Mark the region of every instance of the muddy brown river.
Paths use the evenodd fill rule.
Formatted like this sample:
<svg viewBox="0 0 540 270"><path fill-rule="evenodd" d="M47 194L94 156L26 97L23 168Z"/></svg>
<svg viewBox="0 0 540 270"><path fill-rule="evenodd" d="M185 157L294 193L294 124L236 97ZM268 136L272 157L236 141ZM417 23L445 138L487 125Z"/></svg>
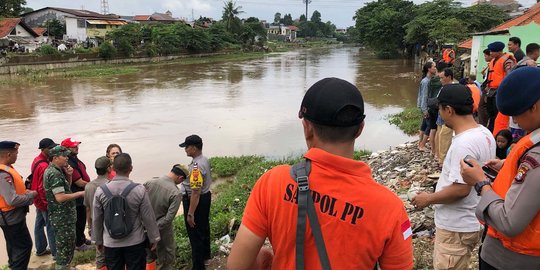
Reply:
<svg viewBox="0 0 540 270"><path fill-rule="evenodd" d="M387 115L401 111L403 107L415 105L419 79L412 62L404 60L377 60L369 52L353 47L343 47L294 51L272 55L261 59L239 62L190 65L168 64L145 66L137 74L98 78L51 79L32 85L0 87L0 140L13 140L21 143L18 160L14 166L24 177L29 174L31 161L39 154L38 141L48 136L58 143L68 136L81 141L79 158L87 165L91 178L96 175L93 165L95 159L104 154L108 144L116 143L132 156L134 169L131 178L141 183L155 176L164 175L174 163L190 163L184 152L178 145L190 134L200 134L204 142L203 152L207 156L263 155L272 158L300 155L306 148L303 138L301 122L297 115L302 97L309 86L324 77L338 77L356 84L363 94L366 104L366 123L363 134L357 139L356 149L381 150L413 139L387 122ZM0 247L0 265L8 263L2 236ZM32 235L35 214L31 212L28 217L28 224Z"/></svg>

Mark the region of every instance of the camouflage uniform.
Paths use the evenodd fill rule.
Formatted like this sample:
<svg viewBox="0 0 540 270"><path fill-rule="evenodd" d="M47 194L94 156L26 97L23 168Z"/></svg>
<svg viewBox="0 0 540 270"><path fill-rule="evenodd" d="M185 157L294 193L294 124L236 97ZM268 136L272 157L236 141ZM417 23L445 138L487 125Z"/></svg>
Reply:
<svg viewBox="0 0 540 270"><path fill-rule="evenodd" d="M48 204L48 210L55 232L55 237L57 248L56 265L56 269L67 269L73 258L75 246L75 226L76 218L75 201L71 200L61 203L57 202L55 198L56 193L72 194L70 186L62 169L51 163L44 173L44 187Z"/></svg>

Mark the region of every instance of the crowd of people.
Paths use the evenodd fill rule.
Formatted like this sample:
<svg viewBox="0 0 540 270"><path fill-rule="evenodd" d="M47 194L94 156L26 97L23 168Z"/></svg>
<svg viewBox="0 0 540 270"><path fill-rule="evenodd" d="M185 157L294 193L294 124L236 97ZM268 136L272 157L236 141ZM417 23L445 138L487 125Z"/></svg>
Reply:
<svg viewBox="0 0 540 270"><path fill-rule="evenodd" d="M37 256L52 255L56 269L73 269L70 265L76 250L83 251L96 247L96 269L129 269L173 269L177 251L172 224L183 201L185 222L192 249L193 269L204 269L210 258L210 237L209 214L211 199L209 188L212 182L209 160L202 154L203 142L199 135L190 135L179 145L193 161L187 166L177 164L164 176L150 180L143 184L136 184L129 177L133 167L130 155L122 152L120 145L112 144L107 147L105 156L98 157L93 165L98 177L92 181L88 175L86 165L78 157L80 142L67 137L59 145L49 138L42 139L38 145L40 152L31 165L31 174L26 180L12 167L18 157L19 143L12 141L0 141L0 223L5 239L8 258L8 267L13 270L27 269L31 255L33 242L26 223L26 217L30 205L34 204L36 211L34 242ZM91 240L85 236L86 228Z"/></svg>
<svg viewBox="0 0 540 270"><path fill-rule="evenodd" d="M421 81L419 105L424 116L419 149L429 149L442 163L441 173L434 192L418 192L410 201L419 210L433 204L436 224L433 269L468 269L472 252L481 240L480 269L540 269L540 182L536 181L540 176L540 68L530 66L538 57L538 45L529 44L523 60L502 52L506 44L495 42L488 46L491 58L485 84L478 86L473 77L457 82L447 62L427 63L424 67L425 78ZM292 166L280 165L264 173L252 189L227 263L228 269L413 269L412 227L402 201L398 196L375 181L368 164L353 159L355 142L365 128L364 100L359 89L347 81L336 78L325 78L312 85L305 94L298 113L308 149L302 162ZM92 241L97 249L97 269L143 269L156 263L158 269L172 269L175 251L172 222L182 202L186 227L192 249L192 269L205 269L210 256L209 215L211 204L210 186L212 181L210 163L202 154L202 138L191 134L180 145L193 162L187 167L176 163L167 175L139 186L128 178L133 168L131 157L115 144L107 148L107 155L95 160L97 179L90 181L84 163L77 158L79 142L68 138L59 145L47 137L39 142L41 152L32 165L31 183L28 188L13 166L17 159L19 143L11 141L0 141L0 223L6 242L10 269L26 269L32 247L32 241L26 225L26 215L29 204L36 204L40 218L36 218L36 247L38 255L48 253L45 237L56 260L56 269L69 269L75 249L84 250ZM84 233L84 224L88 225L92 240L88 241ZM264 246L266 238L271 242L271 249ZM519 43L519 39L513 38L509 42Z"/></svg>
<svg viewBox="0 0 540 270"><path fill-rule="evenodd" d="M525 194L517 196L522 187L523 178L532 178L532 182L536 181L533 170L537 164L536 143L531 143L536 135L534 119L540 116L536 110L538 93L540 89L540 72L537 63L540 53L539 44L531 43L526 46L526 55L521 49L521 39L512 36L507 43L509 53L504 53L505 43L493 41L483 52L488 65L482 72L484 83L480 84L473 75L455 82L447 54L439 63L429 62L423 66L423 78L420 85L417 105L424 115L419 132L419 150L429 151L426 146L428 141L433 155L442 165L442 170L434 193L421 192L411 201L419 210L430 205L434 205L436 232L433 264L435 269L467 269L472 251L481 240L480 269L540 269L540 246L534 241L516 241L514 236L528 233L528 224L534 225L540 206L540 201L529 200ZM493 186L494 193L480 197L466 184L475 184L479 195L484 195L482 186ZM529 120L521 114L528 114ZM519 150L519 156L514 155Z"/></svg>

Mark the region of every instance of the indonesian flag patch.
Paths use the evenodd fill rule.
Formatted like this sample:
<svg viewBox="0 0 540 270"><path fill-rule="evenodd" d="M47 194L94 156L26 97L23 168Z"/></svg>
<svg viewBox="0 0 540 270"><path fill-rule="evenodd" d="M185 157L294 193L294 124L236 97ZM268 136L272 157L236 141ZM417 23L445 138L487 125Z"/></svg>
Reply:
<svg viewBox="0 0 540 270"><path fill-rule="evenodd" d="M409 220L407 220L402 224L401 225L401 229L403 236L404 240L405 240L412 236L412 230L411 225Z"/></svg>

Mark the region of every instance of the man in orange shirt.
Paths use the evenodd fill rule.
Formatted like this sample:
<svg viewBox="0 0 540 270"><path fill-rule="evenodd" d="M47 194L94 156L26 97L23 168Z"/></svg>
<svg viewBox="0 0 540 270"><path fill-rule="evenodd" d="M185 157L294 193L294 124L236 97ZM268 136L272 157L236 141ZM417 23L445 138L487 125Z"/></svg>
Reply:
<svg viewBox="0 0 540 270"><path fill-rule="evenodd" d="M395 194L373 180L371 171L368 165L362 162L353 160L354 145L355 139L359 137L364 127L364 103L359 90L353 85L343 80L335 78L326 78L316 83L306 92L298 115L302 120L305 139L309 150L303 157L311 162L311 171L309 175L309 188L327 252L330 266L334 269L373 269L378 263L382 269L409 269L413 268L412 243L412 234L409 220L402 202ZM228 268L232 270L253 268L260 249L267 237L270 241L273 249L272 269L295 269L296 232L299 195L298 186L290 175L290 166L282 165L274 168L264 174L254 186L246 206L243 219L228 260ZM313 227L309 221L303 243L305 269L321 269L315 242L312 232Z"/></svg>

